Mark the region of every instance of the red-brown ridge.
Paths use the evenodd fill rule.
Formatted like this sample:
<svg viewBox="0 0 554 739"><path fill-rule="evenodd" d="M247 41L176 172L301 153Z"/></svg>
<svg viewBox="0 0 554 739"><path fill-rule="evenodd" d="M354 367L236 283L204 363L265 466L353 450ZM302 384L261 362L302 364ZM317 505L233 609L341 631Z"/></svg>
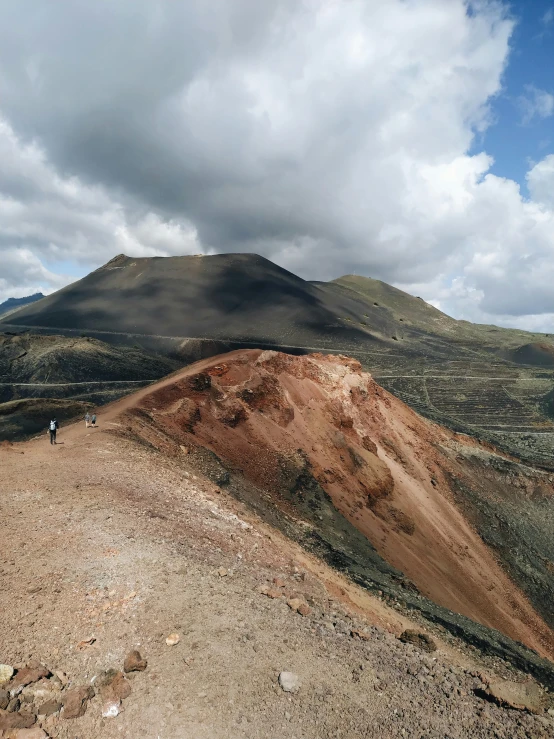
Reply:
<svg viewBox="0 0 554 739"><path fill-rule="evenodd" d="M475 447L478 443L428 422L384 390L352 358L315 354L297 357L271 351L241 350L197 363L110 406L104 419L125 415L126 426L166 454L182 454L182 448L207 447L232 469L239 469L246 478L274 496L277 504L285 505L279 494L281 460L301 456L308 462L311 472L341 513L372 542L379 554L413 581L422 594L441 605L498 630L538 651L543 656L554 658L553 633L520 589L514 584L455 503L447 478L470 475L456 459L460 446Z"/></svg>

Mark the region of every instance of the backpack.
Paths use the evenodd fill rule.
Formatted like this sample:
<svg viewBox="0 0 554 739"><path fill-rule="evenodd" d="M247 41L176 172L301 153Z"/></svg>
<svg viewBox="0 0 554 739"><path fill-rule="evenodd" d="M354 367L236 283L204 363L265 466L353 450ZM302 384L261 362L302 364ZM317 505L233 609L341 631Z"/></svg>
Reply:
<svg viewBox="0 0 554 739"><path fill-rule="evenodd" d="M55 431L56 429L56 423L55 421L51 421L50 424L50 431Z"/></svg>

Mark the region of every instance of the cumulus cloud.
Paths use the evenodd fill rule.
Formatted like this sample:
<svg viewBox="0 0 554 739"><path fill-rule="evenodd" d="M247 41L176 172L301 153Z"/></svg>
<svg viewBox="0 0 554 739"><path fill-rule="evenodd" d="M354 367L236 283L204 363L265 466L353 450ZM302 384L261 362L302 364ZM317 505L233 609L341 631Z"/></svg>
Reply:
<svg viewBox="0 0 554 739"><path fill-rule="evenodd" d="M554 313L546 289L545 265L554 245L552 203L529 184L536 201L523 198L516 183L490 174L493 162L486 152L469 155L476 135L491 125L490 102L500 91L514 23L496 0L432 0L379 2L326 0L247 0L176 3L171 0L123 0L94 3L61 0L46 7L37 0L11 3L0 29L0 109L5 121L0 131L0 156L5 148L12 164L0 173L0 252L30 253L50 272L69 259L90 269L122 251L135 256L241 250L261 253L309 279L328 279L354 271L401 285L420 285L418 293L460 316L522 316ZM0 292L21 286L16 276ZM55 288L54 276L39 278Z"/></svg>
<svg viewBox="0 0 554 739"><path fill-rule="evenodd" d="M554 95L544 90L539 89L532 85L525 86L525 94L518 98L518 104L522 114L522 125L529 125L535 118L540 119L546 119L554 114Z"/></svg>

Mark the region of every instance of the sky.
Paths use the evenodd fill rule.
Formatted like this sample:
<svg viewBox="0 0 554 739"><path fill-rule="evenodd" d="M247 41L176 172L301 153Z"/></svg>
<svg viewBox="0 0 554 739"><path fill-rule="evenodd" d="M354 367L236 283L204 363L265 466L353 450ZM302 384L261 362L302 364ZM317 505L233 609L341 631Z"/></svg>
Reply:
<svg viewBox="0 0 554 739"><path fill-rule="evenodd" d="M420 296L457 318L552 333L554 321L554 0L311 0L191 0L185 4L169 0L3 0L0 30L0 300L58 289L121 253L143 256L255 251L307 279L325 280L352 273L381 279Z"/></svg>

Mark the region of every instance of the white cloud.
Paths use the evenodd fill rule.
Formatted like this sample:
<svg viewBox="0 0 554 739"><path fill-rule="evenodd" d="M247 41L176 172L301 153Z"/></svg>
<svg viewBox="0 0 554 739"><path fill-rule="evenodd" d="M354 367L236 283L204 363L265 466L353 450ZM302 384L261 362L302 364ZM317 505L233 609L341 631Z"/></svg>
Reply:
<svg viewBox="0 0 554 739"><path fill-rule="evenodd" d="M530 193L533 200L544 205L547 208L554 209L554 154L550 154L533 166L527 174L527 182Z"/></svg>
<svg viewBox="0 0 554 739"><path fill-rule="evenodd" d="M500 92L513 25L500 2L485 0L469 4L461 0L390 0L383 2L320 0L234 0L184 4L166 0L122 0L99 13L95 5L61 0L36 17L39 0L25 0L13 5L0 30L0 107L9 123L0 128L0 195L0 250L26 250L45 266L72 259L91 267L122 251L135 256L220 251L257 251L310 279L329 279L351 271L403 285L417 285L417 294L464 318L535 322L554 313L550 259L554 246L554 218L543 175L549 156L529 172L530 201L522 196L516 183L490 174L492 161L485 151L469 156L476 134L491 125L490 100ZM551 115L549 93L532 88L527 94L535 116ZM11 267L7 284L0 284L0 295L37 279L56 287L55 277L18 277Z"/></svg>
<svg viewBox="0 0 554 739"><path fill-rule="evenodd" d="M541 19L541 22L544 27L549 28L554 22L554 8L548 8L545 12Z"/></svg>
<svg viewBox="0 0 554 739"><path fill-rule="evenodd" d="M44 152L36 143L24 144L6 121L0 121L0 256L0 302L11 296L19 297L38 291L48 293L67 284L73 279L48 269L45 264L72 261L89 270L120 252L129 252L136 256L165 255L169 253L195 253L200 250L195 229L185 221L165 220L151 212L138 213L127 210L102 187L85 185L76 177L61 177L47 160Z"/></svg>
<svg viewBox="0 0 554 739"><path fill-rule="evenodd" d="M522 114L522 124L527 125L535 119L546 119L554 114L554 95L546 91L539 89L532 85L525 85L525 94L518 98L518 104Z"/></svg>

